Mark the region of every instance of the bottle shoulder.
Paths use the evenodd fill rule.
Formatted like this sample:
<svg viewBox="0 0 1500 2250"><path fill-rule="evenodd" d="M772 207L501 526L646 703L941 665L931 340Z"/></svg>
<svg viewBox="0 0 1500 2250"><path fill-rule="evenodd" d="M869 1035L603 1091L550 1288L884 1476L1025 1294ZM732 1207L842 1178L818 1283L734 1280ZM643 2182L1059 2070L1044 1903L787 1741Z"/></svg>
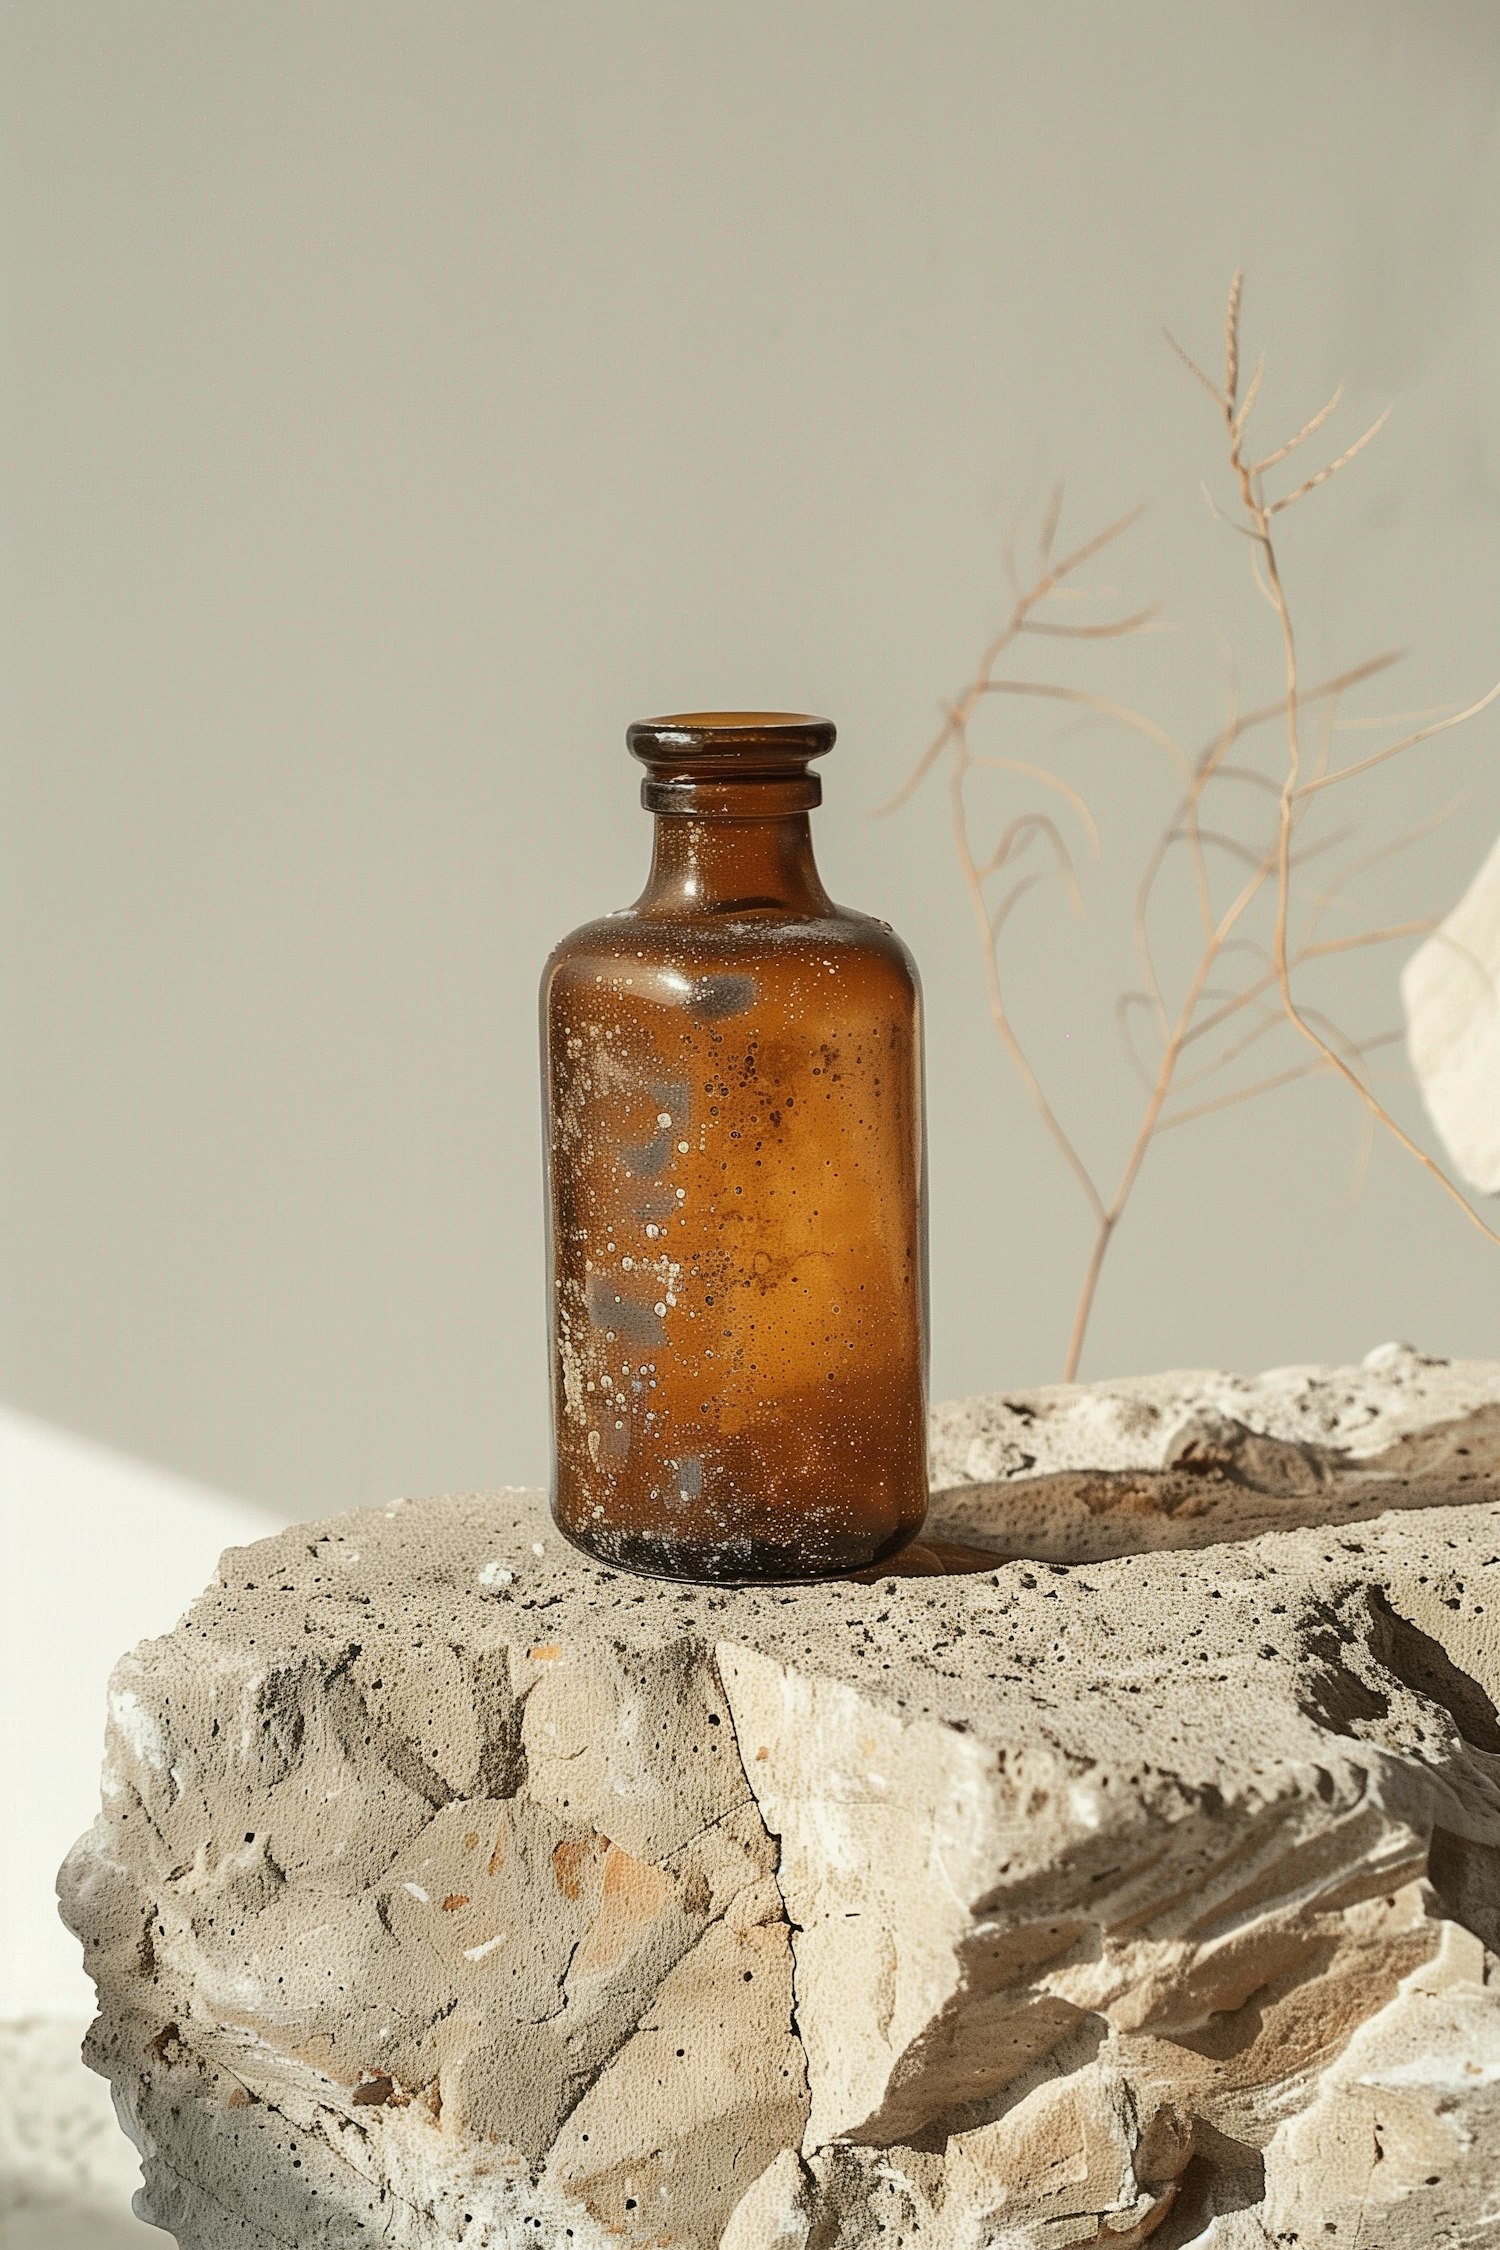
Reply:
<svg viewBox="0 0 1500 2250"><path fill-rule="evenodd" d="M895 982L919 989L917 967L907 947L890 925L861 911L834 905L829 913L806 917L778 914L710 914L676 917L642 914L634 906L591 920L565 935L553 948L543 970L543 987L592 980L602 973L631 967L699 969L749 963L827 966L865 964L874 972L883 966Z"/></svg>

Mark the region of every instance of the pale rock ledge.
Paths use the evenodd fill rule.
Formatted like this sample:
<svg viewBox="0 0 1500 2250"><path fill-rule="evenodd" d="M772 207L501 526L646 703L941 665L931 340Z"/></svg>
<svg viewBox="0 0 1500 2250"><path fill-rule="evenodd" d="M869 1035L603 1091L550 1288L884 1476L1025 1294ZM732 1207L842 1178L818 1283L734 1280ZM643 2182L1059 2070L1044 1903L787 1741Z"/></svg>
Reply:
<svg viewBox="0 0 1500 2250"><path fill-rule="evenodd" d="M296 1529L237 1551L177 1631L124 1659L113 1683L103 1816L64 1869L64 1901L100 1990L90 2050L144 2156L143 2211L192 2250L681 2246L710 2250L1065 2250L1068 2246L1477 2245L1500 2220L1500 1365L1434 1363L1389 1346L1355 1370L1178 1376L965 1402L935 1415L933 1539L969 1570L774 1592L682 1589L594 1569L560 1543L534 1493L412 1502Z"/></svg>

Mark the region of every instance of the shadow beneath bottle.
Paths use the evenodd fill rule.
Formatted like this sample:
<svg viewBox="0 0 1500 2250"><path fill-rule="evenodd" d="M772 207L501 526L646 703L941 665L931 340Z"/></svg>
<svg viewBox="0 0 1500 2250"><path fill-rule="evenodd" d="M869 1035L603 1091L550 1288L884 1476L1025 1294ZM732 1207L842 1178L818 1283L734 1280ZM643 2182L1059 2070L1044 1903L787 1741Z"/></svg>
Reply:
<svg viewBox="0 0 1500 2250"><path fill-rule="evenodd" d="M921 1539L869 1577L975 1573L1015 1559L1067 1564L1099 1562L1145 1552L1202 1548L1296 1529L1346 1526L1390 1512L1500 1500L1500 1407L1488 1404L1469 1415L1410 1434L1376 1455L1355 1456L1343 1450L1275 1439L1215 1415L1181 1435L1169 1463L1157 1469L1074 1469L952 1486L934 1493Z"/></svg>

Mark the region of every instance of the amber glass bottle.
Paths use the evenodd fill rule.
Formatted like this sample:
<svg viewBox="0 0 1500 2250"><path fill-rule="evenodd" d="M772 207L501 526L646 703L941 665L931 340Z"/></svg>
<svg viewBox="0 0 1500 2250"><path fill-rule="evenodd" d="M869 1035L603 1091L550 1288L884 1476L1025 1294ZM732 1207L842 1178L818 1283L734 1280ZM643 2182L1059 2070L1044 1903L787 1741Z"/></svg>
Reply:
<svg viewBox="0 0 1500 2250"><path fill-rule="evenodd" d="M878 1563L921 1527L927 1502L925 1232L919 985L909 954L887 925L831 902L815 869L808 816L822 792L808 762L833 744L831 723L782 713L691 713L633 725L628 745L648 769L642 801L656 817L651 878L636 905L578 929L550 955L542 986L553 1350L554 1516L565 1535L596 1558L652 1575L725 1582L814 1579Z"/></svg>

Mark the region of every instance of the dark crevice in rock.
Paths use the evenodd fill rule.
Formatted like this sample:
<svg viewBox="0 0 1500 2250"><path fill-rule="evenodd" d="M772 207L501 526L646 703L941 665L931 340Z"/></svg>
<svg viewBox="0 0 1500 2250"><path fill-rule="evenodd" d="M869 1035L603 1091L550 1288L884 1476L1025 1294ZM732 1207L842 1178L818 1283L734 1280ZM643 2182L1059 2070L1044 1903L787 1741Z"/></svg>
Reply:
<svg viewBox="0 0 1500 2250"><path fill-rule="evenodd" d="M1364 1677L1350 1662L1351 1651L1363 1653L1362 1637L1337 1606L1324 1601L1304 1613L1301 1641L1305 1655L1297 1697L1307 1715L1330 1732L1360 1740L1360 1727L1385 1718L1390 1709L1390 1697Z"/></svg>
<svg viewBox="0 0 1500 2250"><path fill-rule="evenodd" d="M412 1743L383 1722L353 1678L340 1679L337 1690L329 1696L330 1714L346 1756L356 1768L371 1752L401 1786L427 1801L435 1813L455 1801L458 1792L425 1761Z"/></svg>
<svg viewBox="0 0 1500 2250"><path fill-rule="evenodd" d="M1455 1663L1441 1643L1395 1610L1384 1587L1372 1586L1367 1594L1373 1622L1370 1644L1379 1663L1405 1686L1447 1711L1461 1737L1473 1748L1495 1755L1500 1754L1500 1713L1482 1684Z"/></svg>
<svg viewBox="0 0 1500 2250"><path fill-rule="evenodd" d="M916 2128L899 2136L903 2144L920 2154L944 2156L953 2137L999 2121L1042 2081L1065 2078L1095 2062L1109 2035L1109 2025L1103 2016L1071 2009L1062 2037L1018 2066L1013 2055L1002 2083L988 2094L954 2102L947 2109L937 2111ZM870 2145L879 2147L881 2138L878 2132L871 2134ZM1016 1994L1017 2002L1034 1995Z"/></svg>
<svg viewBox="0 0 1500 2250"><path fill-rule="evenodd" d="M1193 2152L1179 2180L1169 2213L1149 2236L1154 2250L1187 2250L1217 2217L1259 2210L1265 2196L1265 2166L1260 2150L1223 2132L1200 2118L1193 2125Z"/></svg>
<svg viewBox="0 0 1500 2250"><path fill-rule="evenodd" d="M1472 1932L1492 1952L1500 1953L1500 1846L1472 1841L1438 1825L1432 1832L1428 1854L1428 1876L1445 1911Z"/></svg>
<svg viewBox="0 0 1500 2250"><path fill-rule="evenodd" d="M960 1947L958 1980L952 1997L895 2062L878 2108L846 2136L852 2144L877 2147L896 2141L925 2150L943 2148L949 2136L1004 2113L1006 2090L1066 2040L1089 2039L1096 2052L1107 2028L1103 2020L1031 1982L1027 1972L1059 1949L1050 1937L1022 1929L971 1941Z"/></svg>

